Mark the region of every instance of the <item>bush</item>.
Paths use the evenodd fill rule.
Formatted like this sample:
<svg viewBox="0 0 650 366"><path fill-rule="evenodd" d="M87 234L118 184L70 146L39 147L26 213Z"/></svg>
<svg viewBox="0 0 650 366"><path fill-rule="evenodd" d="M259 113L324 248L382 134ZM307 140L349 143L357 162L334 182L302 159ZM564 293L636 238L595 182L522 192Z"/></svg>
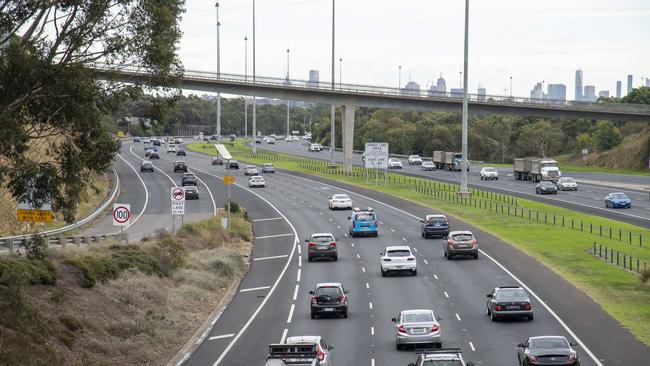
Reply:
<svg viewBox="0 0 650 366"><path fill-rule="evenodd" d="M152 256L156 259L162 272L167 277L171 276L173 270L183 265L185 261L186 251L184 247L179 242L169 235L166 235L157 242L155 246L151 250Z"/></svg>
<svg viewBox="0 0 650 366"><path fill-rule="evenodd" d="M0 326L24 333L40 341L46 333L44 324L38 312L29 301L23 291L22 286L16 285L0 285Z"/></svg>
<svg viewBox="0 0 650 366"><path fill-rule="evenodd" d="M232 200L231 199L230 206L230 212L234 214L239 213L241 209L238 203ZM225 208L227 212L227 201L224 205L224 210Z"/></svg>
<svg viewBox="0 0 650 366"><path fill-rule="evenodd" d="M53 285L57 282L57 270L52 261L46 258L41 259L21 257L6 257L0 259L0 284L6 285L23 284L36 285L34 284Z"/></svg>
<svg viewBox="0 0 650 366"><path fill-rule="evenodd" d="M648 283L650 280L650 268L648 268L644 267L639 273L639 280L644 284Z"/></svg>
<svg viewBox="0 0 650 366"><path fill-rule="evenodd" d="M613 122L609 121L598 121L596 129L594 136L598 149L603 150L607 150L612 148L620 144L622 138L619 129L615 126Z"/></svg>

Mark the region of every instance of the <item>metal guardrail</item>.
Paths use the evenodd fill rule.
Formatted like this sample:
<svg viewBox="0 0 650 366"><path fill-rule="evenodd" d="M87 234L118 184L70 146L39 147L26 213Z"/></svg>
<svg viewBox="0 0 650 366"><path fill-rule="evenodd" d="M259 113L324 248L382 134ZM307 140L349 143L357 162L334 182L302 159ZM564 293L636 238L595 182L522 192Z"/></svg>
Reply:
<svg viewBox="0 0 650 366"><path fill-rule="evenodd" d="M118 240L128 245L128 233L124 233L123 235L118 234L112 235L86 236L65 236L61 235L55 236L49 236L45 238L48 247L58 246L63 248L69 245L74 245L78 247L82 245L88 246L94 243L96 244L108 240ZM6 254L15 253L17 249L24 247L29 238L21 237L20 238L0 239L0 247L8 248L5 250L0 250L0 254Z"/></svg>
<svg viewBox="0 0 650 366"><path fill-rule="evenodd" d="M256 76L225 73L219 73L190 70L184 70L183 79L210 82L216 81L250 85L262 85L276 87L342 93L392 96L413 99L423 99L452 102L458 102L464 97L460 94L433 92L429 90L415 90L391 87L341 83L319 82L313 82L306 80ZM487 105L498 105L502 106L557 109L572 110L588 112L650 114L650 106L645 105L621 103L599 103L587 102L537 99L496 95L468 94L469 101L473 103L479 103ZM97 63L87 65L99 71L110 72L115 72L119 74L145 77L150 75L140 67L129 65L112 65Z"/></svg>

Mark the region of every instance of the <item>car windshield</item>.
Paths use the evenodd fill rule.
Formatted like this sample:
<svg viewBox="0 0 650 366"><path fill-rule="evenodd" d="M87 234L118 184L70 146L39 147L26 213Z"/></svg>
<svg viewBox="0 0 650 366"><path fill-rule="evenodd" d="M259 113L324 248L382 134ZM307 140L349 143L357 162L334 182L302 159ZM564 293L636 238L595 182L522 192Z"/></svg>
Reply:
<svg viewBox="0 0 650 366"><path fill-rule="evenodd" d="M615 194L611 194L611 198L614 199L627 199L626 195L622 193L613 193Z"/></svg>
<svg viewBox="0 0 650 366"><path fill-rule="evenodd" d="M428 161L426 161L422 163L424 164L422 165L428 165L426 166L433 165L433 163Z"/></svg>
<svg viewBox="0 0 650 366"><path fill-rule="evenodd" d="M553 187L555 186L552 182L546 181L540 183L542 187Z"/></svg>
<svg viewBox="0 0 650 366"><path fill-rule="evenodd" d="M434 360L425 360L422 364L422 366L463 366L462 362L459 360L443 360L438 359Z"/></svg>
<svg viewBox="0 0 650 366"><path fill-rule="evenodd" d="M332 196L333 199L342 200L346 200L350 198L346 195L336 195Z"/></svg>
<svg viewBox="0 0 650 366"><path fill-rule="evenodd" d="M252 177L251 180L254 181L263 181L263 177L255 176L256 177Z"/></svg>
<svg viewBox="0 0 650 366"><path fill-rule="evenodd" d="M403 315L402 323L426 322L433 322L433 318L432 314L427 312L428 313L408 313Z"/></svg>
<svg viewBox="0 0 650 366"><path fill-rule="evenodd" d="M484 168L484 171L487 172L495 172L497 171L493 168Z"/></svg>
<svg viewBox="0 0 650 366"><path fill-rule="evenodd" d="M473 236L470 234L456 234L452 235L452 240L457 241L469 241L473 239Z"/></svg>
<svg viewBox="0 0 650 366"><path fill-rule="evenodd" d="M406 257L411 255L410 251L407 249L400 249L398 250L393 250L387 251L387 256L390 257Z"/></svg>
<svg viewBox="0 0 650 366"><path fill-rule="evenodd" d="M447 220L443 217L429 217L427 221L429 222L427 223L445 223L446 221Z"/></svg>
<svg viewBox="0 0 650 366"><path fill-rule="evenodd" d="M411 155L410 158L414 159L418 159L421 157L418 155Z"/></svg>
<svg viewBox="0 0 650 366"><path fill-rule="evenodd" d="M264 167L268 168L272 168L274 166L272 164L266 163L268 164L264 164Z"/></svg>
<svg viewBox="0 0 650 366"><path fill-rule="evenodd" d="M311 241L316 242L330 242L334 241L334 238L332 236L326 235L328 236L312 236L312 237Z"/></svg>
<svg viewBox="0 0 650 366"><path fill-rule="evenodd" d="M319 287L316 291L316 296L328 296L334 298L339 297L341 293L340 289L337 287L331 286L333 287Z"/></svg>
<svg viewBox="0 0 650 366"><path fill-rule="evenodd" d="M399 162L399 159L392 158L388 160L391 162Z"/></svg>
<svg viewBox="0 0 650 366"><path fill-rule="evenodd" d="M575 183L576 181L572 178L563 178L563 180L562 178L563 182L568 183Z"/></svg>
<svg viewBox="0 0 650 366"><path fill-rule="evenodd" d="M538 339L534 339L530 341L529 348L534 349L564 349L569 348L568 342L563 338L540 338Z"/></svg>
<svg viewBox="0 0 650 366"><path fill-rule="evenodd" d="M496 299L498 300L523 301L528 299L528 297L526 293L523 289L512 289L510 290L501 290L497 291L496 295Z"/></svg>
<svg viewBox="0 0 650 366"><path fill-rule="evenodd" d="M372 213L360 213L356 215L356 220L359 221L371 221L375 220L375 215Z"/></svg>

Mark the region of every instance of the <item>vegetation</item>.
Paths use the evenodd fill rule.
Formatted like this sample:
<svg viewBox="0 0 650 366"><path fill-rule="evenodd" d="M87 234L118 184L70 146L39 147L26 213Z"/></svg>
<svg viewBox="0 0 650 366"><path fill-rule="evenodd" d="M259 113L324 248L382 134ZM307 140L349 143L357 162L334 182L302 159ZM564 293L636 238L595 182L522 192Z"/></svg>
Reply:
<svg viewBox="0 0 650 366"><path fill-rule="evenodd" d="M424 179L405 177L410 184L391 183L395 180L390 178L388 184L376 185L372 181L367 183L365 178L330 174L327 169L316 171L284 154L259 152L257 157L250 155L250 148L242 143L235 143L228 149L237 160L257 164L272 161L277 168L313 174L337 181L392 195L454 216L476 226L531 255L593 298L611 315L629 329L644 343L650 345L650 290L639 281L636 275L611 265L589 253L595 241L616 250L630 254L644 262L650 262L650 248L633 245L582 231L547 224L509 215L487 214L485 209L453 203L433 196L420 194L413 187L423 185ZM554 213L569 220L589 222L599 226L620 228L642 234L644 239L650 237L650 231L636 226L596 216L589 215L524 199L517 199L517 207L543 213ZM210 154L215 152L211 145L196 143L189 145L189 149ZM445 184L442 189L453 194L458 186ZM324 166L324 162L313 160L314 165ZM390 177L399 177L397 173L390 173ZM642 280L647 275L638 275Z"/></svg>
<svg viewBox="0 0 650 366"><path fill-rule="evenodd" d="M169 87L175 84L181 68L176 52L176 43L180 36L178 24L183 8L183 0L158 1L154 0L52 1L16 0L0 3L0 86L0 136L0 186L7 188L15 199L27 201L37 207L50 200L55 211L60 212L68 223L73 221L76 209L83 196L89 178L94 174L104 172L111 163L120 145L107 133L104 123L108 115L128 97L138 97L141 93L139 86L128 86L114 81L112 72L120 70L119 64L136 64L153 75L149 87ZM44 154L30 155L30 148L44 138L51 142ZM103 76L87 65L94 62L107 63ZM153 113L162 109L152 107Z"/></svg>
<svg viewBox="0 0 650 366"><path fill-rule="evenodd" d="M95 245L85 248L69 247L49 250L43 259L5 256L0 258L0 365L103 365L164 364L168 362L224 297L227 288L235 281L243 276L247 268L245 257L250 254L251 244L241 238L252 238L252 226L240 214L234 214L232 226L238 228L236 234L230 238L220 225L221 216L182 226L176 238L164 233L135 245Z"/></svg>

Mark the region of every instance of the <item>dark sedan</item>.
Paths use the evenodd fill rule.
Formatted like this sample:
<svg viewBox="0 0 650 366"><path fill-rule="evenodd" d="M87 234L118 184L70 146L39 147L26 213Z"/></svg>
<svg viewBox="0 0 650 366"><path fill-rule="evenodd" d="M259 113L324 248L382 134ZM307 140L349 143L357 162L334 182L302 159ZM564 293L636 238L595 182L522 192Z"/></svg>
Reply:
<svg viewBox="0 0 650 366"><path fill-rule="evenodd" d="M185 190L185 198L186 200L193 199L199 199L199 193L197 188L195 187L186 187Z"/></svg>
<svg viewBox="0 0 650 366"><path fill-rule="evenodd" d="M543 181L539 183L538 183L536 187L536 194L556 194L558 193L558 189L556 185L552 182L548 181Z"/></svg>
<svg viewBox="0 0 650 366"><path fill-rule="evenodd" d="M522 288L518 286L502 286L494 289L491 293L487 294L487 313L493 321L503 318L525 318L529 320L533 320L534 316L531 302L527 292Z"/></svg>
<svg viewBox="0 0 650 366"><path fill-rule="evenodd" d="M234 160L230 160L229 163L229 169L239 169L239 165L238 161Z"/></svg>
<svg viewBox="0 0 650 366"><path fill-rule="evenodd" d="M177 156L186 156L186 153L184 149L182 148L177 148L176 153Z"/></svg>
<svg viewBox="0 0 650 366"><path fill-rule="evenodd" d="M182 161L177 161L175 162L174 163L174 172L188 172L188 169L186 163Z"/></svg>
<svg viewBox="0 0 650 366"><path fill-rule="evenodd" d="M425 218L420 220L422 224L421 227L421 234L423 238L427 239L431 236L441 236L446 237L449 233L449 223L445 215L427 215Z"/></svg>
<svg viewBox="0 0 650 366"><path fill-rule="evenodd" d="M154 168L153 164L149 161L142 161L140 168L140 171L143 172L147 171L154 172Z"/></svg>
<svg viewBox="0 0 650 366"><path fill-rule="evenodd" d="M571 347L577 344L568 341L564 336L539 336L537 337L531 337L524 343L518 344L518 348L517 355L520 366L546 365L551 366L579 366L580 362L577 352Z"/></svg>
<svg viewBox="0 0 650 366"><path fill-rule="evenodd" d="M181 182L182 186L191 185L196 186L197 184L197 180L195 175L191 173L186 173L182 175Z"/></svg>

